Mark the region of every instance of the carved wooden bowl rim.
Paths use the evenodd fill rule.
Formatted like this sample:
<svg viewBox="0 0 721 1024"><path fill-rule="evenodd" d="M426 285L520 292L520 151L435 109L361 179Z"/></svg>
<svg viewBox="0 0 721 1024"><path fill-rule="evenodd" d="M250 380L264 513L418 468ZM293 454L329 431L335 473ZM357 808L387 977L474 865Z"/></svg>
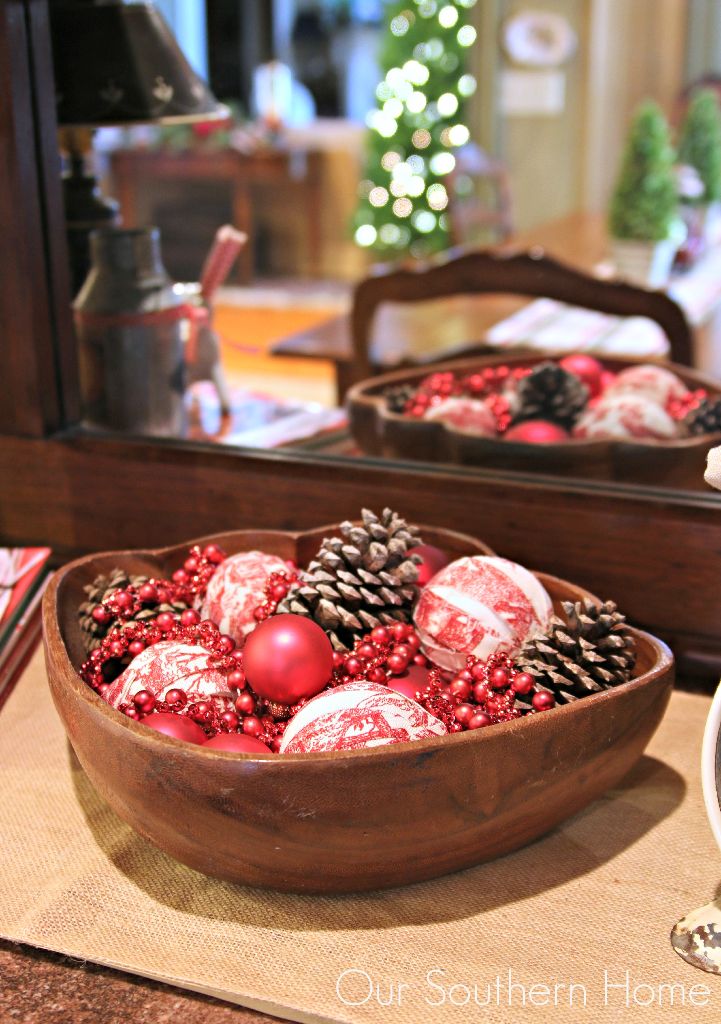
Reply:
<svg viewBox="0 0 721 1024"><path fill-rule="evenodd" d="M605 356L591 352L567 352L527 350L524 355L520 353L459 358L418 367L408 367L368 378L353 385L348 391L346 402L350 409L355 405L372 407L377 418L392 424L401 423L407 427L415 423L422 424L424 430L434 429L439 435L461 436L500 450L515 449L530 453L539 449L569 451L586 449L596 451L606 447L613 449L639 448L685 450L721 442L721 432L674 439L640 438L623 439L613 438L570 438L542 445L518 440L509 440L502 436L486 437L439 420L415 419L388 409L382 393L376 391L396 384L409 383L433 374L458 370L482 369L497 365L534 364L578 354L593 356L605 366L630 367L644 365L655 365L674 373L694 388L704 388L714 397L721 396L721 382L687 367L657 359L615 355Z"/></svg>
<svg viewBox="0 0 721 1024"><path fill-rule="evenodd" d="M310 766L335 761L355 762L368 757L396 759L401 753L411 758L423 753L437 751L448 743L482 744L492 732L497 738L501 729L508 736L521 735L528 729L546 728L554 721L562 729L564 720L577 713L579 708L613 702L624 693L649 685L673 668L674 660L671 651L664 642L644 631L631 627L638 651L646 648L652 662L648 669L620 686L587 696L580 701L554 707L550 721L545 713L496 724L491 728L444 735L400 744L390 744L356 750L285 754L268 753L246 754L223 751L183 742L149 729L119 713L90 688L80 677L70 657L60 623L58 608L66 581L96 561L115 559L113 563L123 569L123 561L133 557L161 564L164 557L182 553L192 546L227 542L233 538L240 540L256 536L284 538L297 545L302 538L326 535L338 531L338 523L307 531L241 530L209 535L180 544L154 549L133 549L94 553L73 561L54 574L43 598L43 636L46 649L51 646L61 655L61 690L67 686L96 709L107 721L110 727L128 730L129 736L161 752L164 748L182 750L187 756L264 763L291 762ZM533 572L548 590L563 594L563 599L597 598L588 590L546 573ZM494 551L482 542L468 535L440 528L419 525L420 533L455 539L480 554L495 555ZM240 546L228 551L229 555L254 548Z"/></svg>

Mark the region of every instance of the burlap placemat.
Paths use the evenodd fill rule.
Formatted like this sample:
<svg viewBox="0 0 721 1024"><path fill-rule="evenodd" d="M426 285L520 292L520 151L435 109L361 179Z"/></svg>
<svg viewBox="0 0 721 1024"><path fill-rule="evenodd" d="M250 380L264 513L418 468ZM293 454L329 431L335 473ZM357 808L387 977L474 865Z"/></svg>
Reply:
<svg viewBox="0 0 721 1024"><path fill-rule="evenodd" d="M72 756L47 691L42 655L38 652L0 715L0 872L0 935L208 993L294 1020L360 1022L561 1021L672 1020L719 1021L721 978L705 975L684 963L672 950L668 935L677 918L715 896L721 874L721 859L705 820L698 776L700 742L709 699L678 693L648 753L622 786L540 842L493 863L437 881L382 894L335 898L280 895L216 882L179 865L134 835L98 798Z"/></svg>

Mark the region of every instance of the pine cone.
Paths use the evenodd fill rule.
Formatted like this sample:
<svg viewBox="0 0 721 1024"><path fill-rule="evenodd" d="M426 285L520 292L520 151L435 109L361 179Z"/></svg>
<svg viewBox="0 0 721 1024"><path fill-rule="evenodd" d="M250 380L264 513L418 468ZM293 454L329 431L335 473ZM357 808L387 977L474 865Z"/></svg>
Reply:
<svg viewBox="0 0 721 1024"><path fill-rule="evenodd" d="M383 394L387 404L388 410L395 413L404 413L407 402L415 395L417 388L415 385L408 383L404 383L392 387L385 390Z"/></svg>
<svg viewBox="0 0 721 1024"><path fill-rule="evenodd" d="M364 508L361 525L345 521L340 527L341 536L325 538L315 558L286 597L278 606L277 611L309 616L327 631L335 650L350 650L357 637L380 625L409 621L418 590L417 586L418 568L416 556L407 557L407 550L421 543L417 529L389 509L385 509L380 518Z"/></svg>
<svg viewBox="0 0 721 1024"><path fill-rule="evenodd" d="M108 631L118 625L116 619L107 624L99 624L92 616L93 610L109 598L114 591L124 589L130 585L139 589L150 577L143 575L128 575L123 570L116 568L108 576L98 575L93 583L85 586L84 590L88 596L86 601L79 606L78 613L80 627L83 634L84 647L88 653L97 648ZM159 613L168 611L178 613L188 607L184 602L173 602L149 606L145 606L127 622L145 622L156 618Z"/></svg>
<svg viewBox="0 0 721 1024"><path fill-rule="evenodd" d="M539 686L552 692L558 704L568 703L586 695L619 685L629 679L635 663L634 640L625 623L625 616L618 612L615 603L609 601L599 604L585 598L583 602L562 602L567 621L554 616L546 633L526 641L514 662L520 669L532 675Z"/></svg>
<svg viewBox="0 0 721 1024"><path fill-rule="evenodd" d="M545 362L538 365L525 377L520 381L518 388L518 406L513 418L513 424L533 419L549 420L569 429L588 402L589 392L585 384L577 377L553 362Z"/></svg>
<svg viewBox="0 0 721 1024"><path fill-rule="evenodd" d="M721 397L713 400L704 399L688 413L683 422L688 434L693 436L707 434L721 433Z"/></svg>

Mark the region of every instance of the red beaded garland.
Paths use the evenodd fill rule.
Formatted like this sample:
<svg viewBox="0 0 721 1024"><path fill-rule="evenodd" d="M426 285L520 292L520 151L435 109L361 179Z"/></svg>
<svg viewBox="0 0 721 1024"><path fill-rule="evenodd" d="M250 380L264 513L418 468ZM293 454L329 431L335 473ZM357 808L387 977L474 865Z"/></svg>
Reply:
<svg viewBox="0 0 721 1024"><path fill-rule="evenodd" d="M179 619L183 625L190 626L200 622L200 615L191 607L196 599L204 595L210 579L226 555L218 545L212 544L202 549L197 545L191 548L182 568L175 571L170 580L152 579L138 587L130 584L113 592L91 612L93 620L102 626L108 626L111 632L114 623L128 629L140 612L148 608L168 603L188 605L179 616L171 612L161 612L155 620L161 630L167 631Z"/></svg>
<svg viewBox="0 0 721 1024"><path fill-rule="evenodd" d="M461 396L485 399L496 420L498 432L502 434L508 428L511 418L510 402L504 390L511 382L520 380L531 372L531 368L527 366L510 367L506 365L494 366L463 376L456 377L452 372L436 372L423 379L415 392L407 401L404 407L404 414L417 418L422 418L428 409L439 404L449 397Z"/></svg>
<svg viewBox="0 0 721 1024"><path fill-rule="evenodd" d="M666 410L673 419L679 421L684 419L690 412L698 407L704 400L708 398L708 392L704 389L696 389L679 398L671 398L667 403Z"/></svg>
<svg viewBox="0 0 721 1024"><path fill-rule="evenodd" d="M273 572L268 576L264 588L264 601L254 611L254 617L257 622L262 622L275 613L278 605L286 596L291 586L298 581L298 574L290 567L288 572Z"/></svg>

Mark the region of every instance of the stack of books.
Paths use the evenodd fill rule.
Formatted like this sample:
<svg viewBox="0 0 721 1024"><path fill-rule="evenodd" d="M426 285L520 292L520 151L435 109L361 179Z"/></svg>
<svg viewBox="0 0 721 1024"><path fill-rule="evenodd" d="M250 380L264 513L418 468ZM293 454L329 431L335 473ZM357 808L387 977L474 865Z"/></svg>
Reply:
<svg viewBox="0 0 721 1024"><path fill-rule="evenodd" d="M40 602L49 577L47 563L51 552L49 548L33 548L0 548L0 704L7 695L14 680L37 643L41 630Z"/></svg>

